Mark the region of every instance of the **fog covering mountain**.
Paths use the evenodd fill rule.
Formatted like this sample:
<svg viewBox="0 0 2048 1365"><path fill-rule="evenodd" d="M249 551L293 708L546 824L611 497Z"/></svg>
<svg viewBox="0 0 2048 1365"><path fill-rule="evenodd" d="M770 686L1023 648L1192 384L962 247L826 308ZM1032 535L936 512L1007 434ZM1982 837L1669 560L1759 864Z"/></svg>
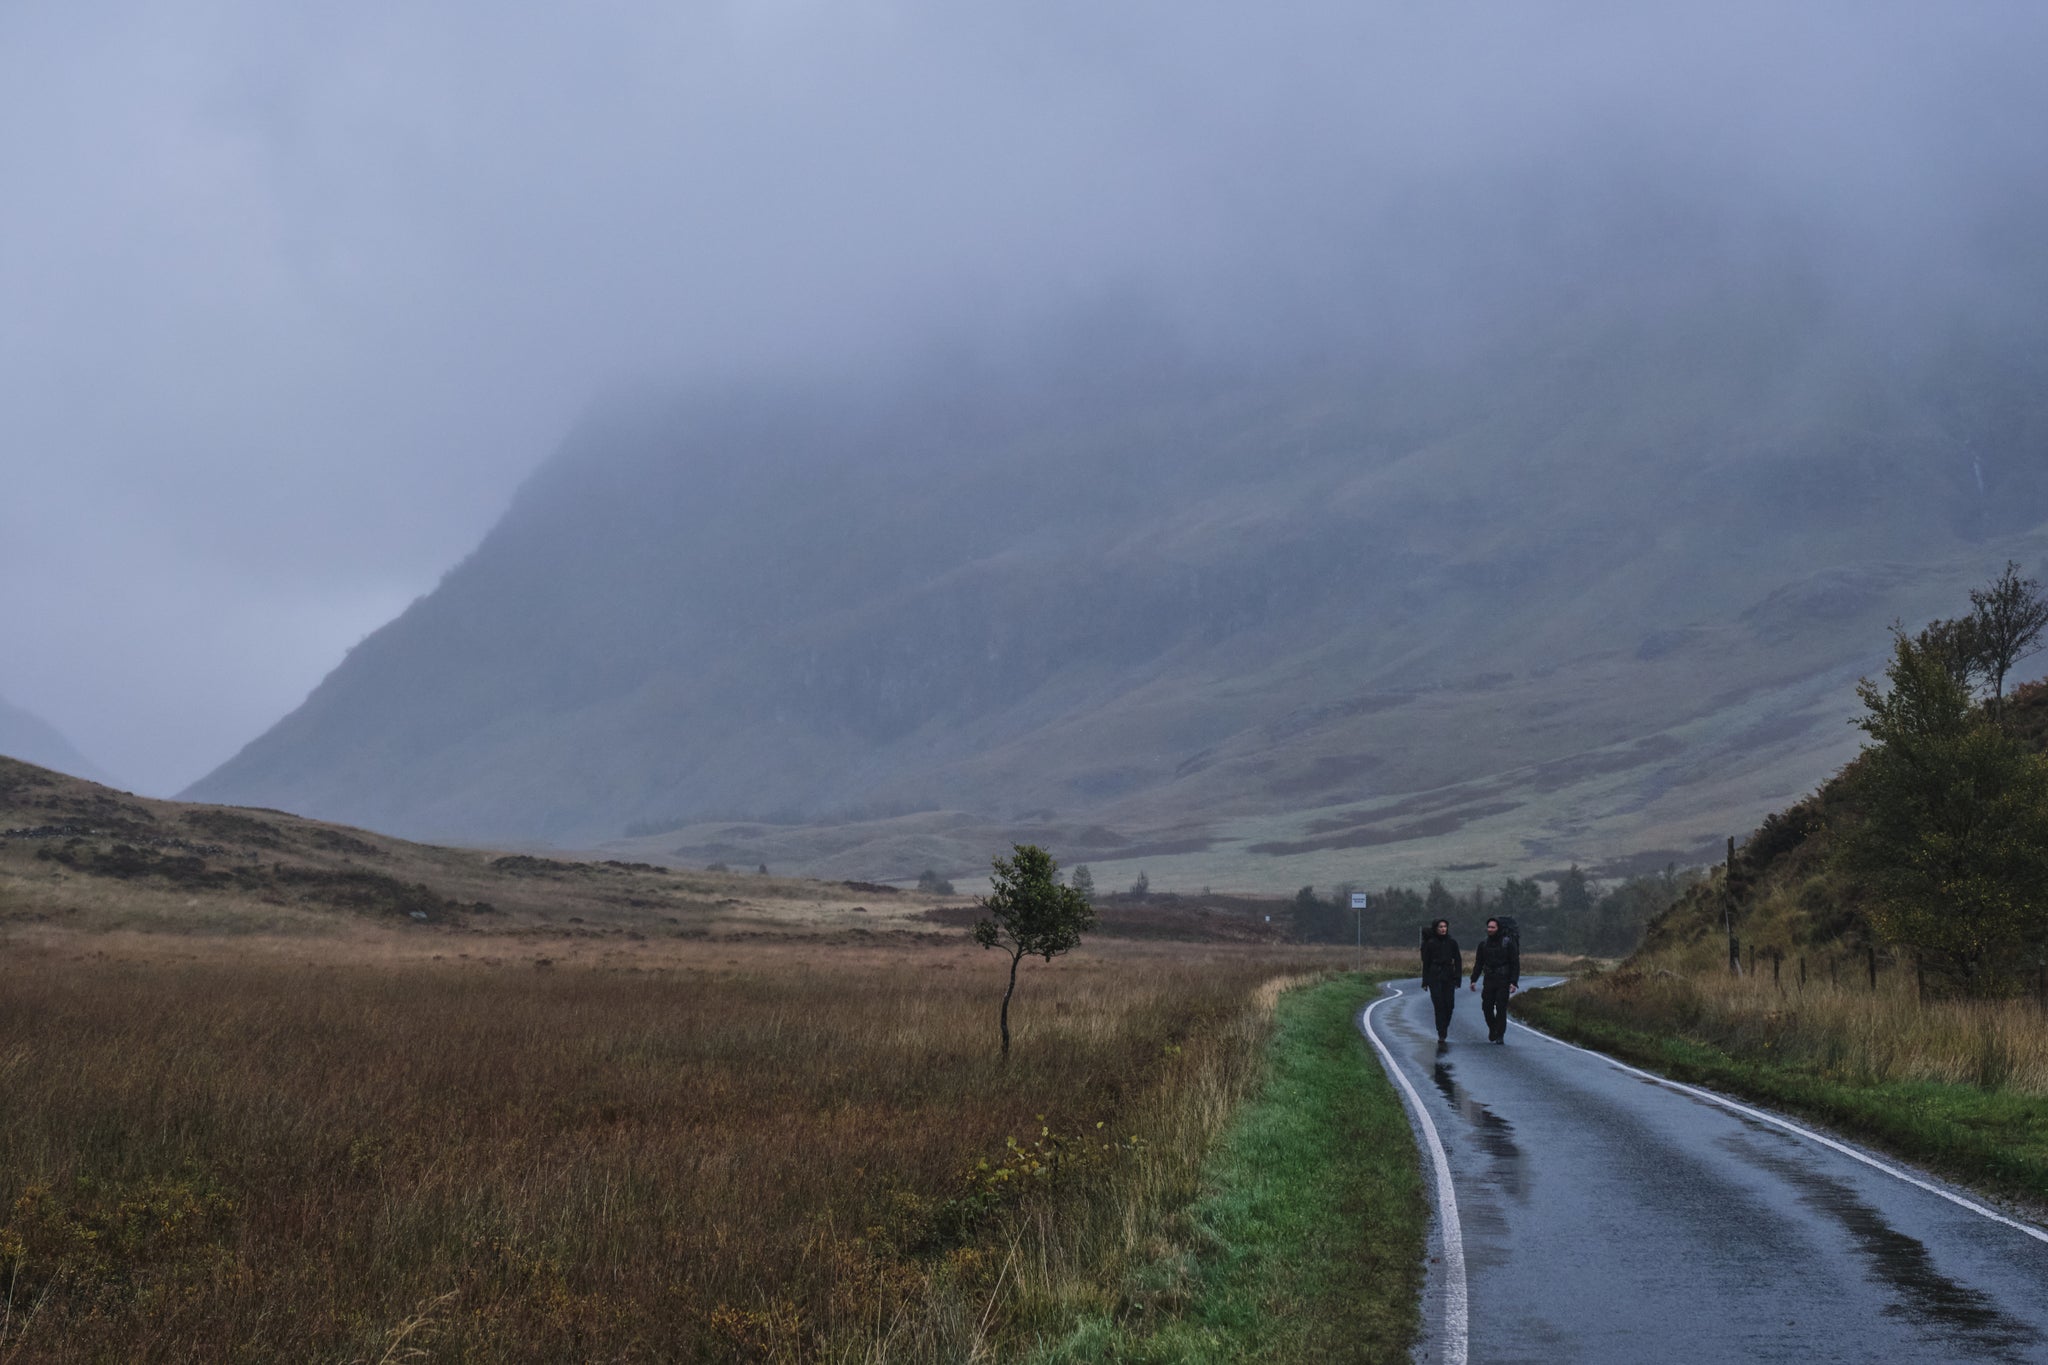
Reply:
<svg viewBox="0 0 2048 1365"><path fill-rule="evenodd" d="M1170 883L1380 879L1698 858L1853 753L1853 680L1881 660L1887 624L1950 613L2008 559L2048 564L2048 254L2048 123L2025 39L2045 22L2016 5L1932 17L1913 7L1736 8L1680 23L1585 4L1561 21L1461 9L1427 21L1322 6L1249 36L1221 10L1149 9L1094 63L1074 59L1088 13L1001 21L1043 45L968 44L1022 84L1085 71L1090 101L981 106L919 66L899 103L777 108L804 136L725 148L748 188L786 163L788 184L716 200L742 225L761 201L803 210L804 232L752 234L745 257L767 317L817 317L777 343L734 309L639 318L606 348L651 336L648 380L601 395L467 561L348 656L297 710L188 792L434 839L547 842L872 877L973 869L1013 834ZM720 217L697 199L647 286L690 279Z"/></svg>
<svg viewBox="0 0 2048 1365"><path fill-rule="evenodd" d="M0 754L102 783L110 782L99 769L83 756L64 735L39 717L0 697Z"/></svg>
<svg viewBox="0 0 2048 1365"><path fill-rule="evenodd" d="M1239 859L1339 853L1494 827L1491 862L1601 860L1650 847L1692 857L1764 799L1805 786L1851 751L1849 684L1883 649L1885 623L1950 610L2011 553L2032 566L2048 554L2048 386L2040 335L1954 316L1902 345L1782 278L1700 289L1649 327L1624 313L1567 308L1511 341L1435 362L1350 353L1260 369L1197 364L1106 326L999 368L938 364L881 386L803 385L606 402L571 436L470 559L346 659L297 712L188 794L279 807L421 837L589 844L653 826L720 819L844 822L940 808L1001 820L1087 824Z"/></svg>

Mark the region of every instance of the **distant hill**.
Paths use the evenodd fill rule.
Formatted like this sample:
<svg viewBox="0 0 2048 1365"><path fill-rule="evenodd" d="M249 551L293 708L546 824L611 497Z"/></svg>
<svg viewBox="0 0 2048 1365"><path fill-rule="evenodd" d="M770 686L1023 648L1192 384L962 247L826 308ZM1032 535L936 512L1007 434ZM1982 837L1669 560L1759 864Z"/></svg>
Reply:
<svg viewBox="0 0 2048 1365"><path fill-rule="evenodd" d="M343 927L505 935L513 943L536 936L702 938L724 934L938 932L928 915L948 899L872 885L828 884L745 873L673 869L613 860L567 860L426 845L265 809L232 808L140 798L12 759L0 758L0 934L40 929L329 934Z"/></svg>
<svg viewBox="0 0 2048 1365"><path fill-rule="evenodd" d="M982 915L967 892L785 877L747 868L675 868L615 859L567 859L427 845L269 810L142 799L36 766L0 757L0 935L47 930L330 935L342 929L468 936L467 946L498 952L565 939L598 941L792 936L862 943L887 934L965 943L964 928ZM1124 896L1102 894L1095 936L1215 942L1276 942L1296 931L1288 898Z"/></svg>
<svg viewBox="0 0 2048 1365"><path fill-rule="evenodd" d="M109 782L109 778L87 759L56 729L35 715L0 698L0 754L98 782Z"/></svg>
<svg viewBox="0 0 2048 1365"><path fill-rule="evenodd" d="M1854 753L1852 681L1880 664L1886 623L1935 616L2010 556L2031 567L2048 557L2048 348L2042 334L1947 318L1902 338L1867 336L1817 298L1754 283L1691 295L1655 321L1589 306L1451 360L1352 355L1266 368L1081 356L998 374L936 370L862 387L815 384L619 402L596 411L522 491L503 521L437 589L356 648L296 711L187 793L192 799L273 805L416 837L615 846L644 857L774 848L776 865L878 878L973 870L1008 829L1064 833L1055 850L1174 886L1416 881L1442 870L1479 880L1582 861L1612 870L1711 859L1723 836L1807 789Z"/></svg>

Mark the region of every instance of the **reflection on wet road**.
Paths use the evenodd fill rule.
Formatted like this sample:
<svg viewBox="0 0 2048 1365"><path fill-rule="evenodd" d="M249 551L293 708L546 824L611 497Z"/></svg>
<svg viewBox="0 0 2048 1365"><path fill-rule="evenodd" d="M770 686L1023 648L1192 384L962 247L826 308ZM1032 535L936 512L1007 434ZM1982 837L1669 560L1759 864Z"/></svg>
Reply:
<svg viewBox="0 0 2048 1365"><path fill-rule="evenodd" d="M1479 1148L1491 1158L1490 1175L1492 1185L1516 1199L1526 1198L1521 1154L1514 1141L1512 1125L1472 1098L1453 1080L1453 1065L1445 1056L1439 1056L1430 1075L1440 1093L1467 1125Z"/></svg>
<svg viewBox="0 0 2048 1365"><path fill-rule="evenodd" d="M1404 996L1377 1010L1373 1026L1422 1100L1449 1160L1464 1245L1472 1361L2048 1361L2048 1245L1796 1135L1662 1086L1517 1028L1506 1046L1487 1045L1478 1010L1458 1010L1448 1048L1438 1049L1427 997L1403 981ZM1426 1340L1417 1357L1433 1359L1442 1343Z"/></svg>

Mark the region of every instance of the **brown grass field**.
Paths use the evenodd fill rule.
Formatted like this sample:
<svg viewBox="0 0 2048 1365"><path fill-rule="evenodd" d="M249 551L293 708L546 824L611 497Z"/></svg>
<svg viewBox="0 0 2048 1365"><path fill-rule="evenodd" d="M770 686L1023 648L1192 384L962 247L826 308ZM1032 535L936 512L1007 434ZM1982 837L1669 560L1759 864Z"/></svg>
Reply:
<svg viewBox="0 0 2048 1365"><path fill-rule="evenodd" d="M1078 952L1022 965L1011 1062L999 1062L995 1020L1006 963L967 944L963 901L878 886L424 846L275 813L144 800L0 758L0 1361L957 1361L1017 1359L1085 1314L1147 1321L1174 1311L1178 1290L1156 1270L1201 1247L1184 1214L1216 1136L1258 1080L1275 997L1287 983L1361 964L1352 950L1287 946L1253 900L1120 906Z"/></svg>
<svg viewBox="0 0 2048 1365"><path fill-rule="evenodd" d="M1023 969L1012 1063L997 1062L994 1023L1002 964L957 943L828 939L627 941L367 927L317 936L81 933L17 924L0 956L0 1361L601 1360L952 1361L1013 1358L1081 1313L1170 1311L1172 1291L1126 1300L1127 1273L1190 1237L1179 1221L1212 1138L1255 1080L1271 1002L1288 978L1352 962L1349 953L1224 945L1110 943Z"/></svg>

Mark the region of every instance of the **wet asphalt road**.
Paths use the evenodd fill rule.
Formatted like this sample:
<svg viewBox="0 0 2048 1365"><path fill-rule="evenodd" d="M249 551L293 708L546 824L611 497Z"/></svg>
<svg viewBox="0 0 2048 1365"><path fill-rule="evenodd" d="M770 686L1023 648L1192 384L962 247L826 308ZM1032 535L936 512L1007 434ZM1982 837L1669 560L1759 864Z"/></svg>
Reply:
<svg viewBox="0 0 2048 1365"><path fill-rule="evenodd" d="M1656 1083L1516 1025L1504 1046L1488 1045L1476 995L1460 991L1447 1051L1439 1053L1428 999L1412 980L1365 1017L1433 1123L1456 1203L1457 1246L1433 1229L1421 1360L1483 1362L2048 1361L2048 1244L1805 1138ZM1454 1330L1461 1308L1470 1328L1463 1344ZM1463 1252L1463 1302L1453 1272ZM1425 1130L1424 1168L1435 1162Z"/></svg>

